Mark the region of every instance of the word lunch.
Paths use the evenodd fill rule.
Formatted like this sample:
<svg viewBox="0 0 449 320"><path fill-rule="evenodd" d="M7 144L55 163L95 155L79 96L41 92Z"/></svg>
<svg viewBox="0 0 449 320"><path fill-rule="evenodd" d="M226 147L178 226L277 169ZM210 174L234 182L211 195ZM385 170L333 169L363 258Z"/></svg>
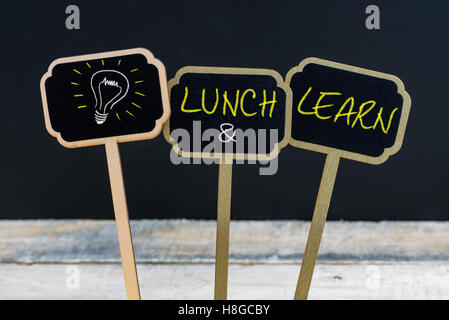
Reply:
<svg viewBox="0 0 449 320"><path fill-rule="evenodd" d="M206 89L201 87L201 108L190 108L186 107L187 102L189 95L189 88L185 85L185 92L183 100L181 104L181 111L187 113L204 112L205 114L212 115L216 112L219 113L217 109L220 103L222 107L222 115L226 116L228 109L234 118L240 114L245 117L253 117L257 115L261 116L262 118L267 117L272 118L274 109L277 103L276 96L276 89L271 91L272 98L269 101L267 98L268 94L266 89L261 90L262 92L257 95L255 90L250 88L245 90L240 94L241 90L239 89L235 90L232 94L227 89L220 93L218 88L214 88L215 101L213 105L209 110L205 103L206 99ZM254 103L248 103L248 99L252 99L254 101L261 96L263 97L260 103L255 103L260 109L259 111L254 107ZM247 110L247 104L251 105L251 108L253 112ZM232 101L231 95L236 98Z"/></svg>

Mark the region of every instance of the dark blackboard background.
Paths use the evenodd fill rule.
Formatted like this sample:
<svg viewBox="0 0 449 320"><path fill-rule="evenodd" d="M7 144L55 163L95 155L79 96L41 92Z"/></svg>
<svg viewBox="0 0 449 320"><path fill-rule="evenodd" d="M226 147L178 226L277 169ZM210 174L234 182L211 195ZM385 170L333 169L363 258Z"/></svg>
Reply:
<svg viewBox="0 0 449 320"><path fill-rule="evenodd" d="M383 219L431 220L447 219L449 206L446 183L449 171L447 143L449 136L447 125L449 114L447 95L449 63L449 23L447 19L449 3L440 1L427 5L425 1L375 1L381 10L381 30L370 31L365 28L365 9L372 1L240 1L235 3L212 1L108 1L0 1L0 37L2 44L0 64L0 86L2 109L0 120L1 144L1 218L113 218L104 147L65 149L45 131L38 81L53 59L65 56L145 46L165 63L169 79L184 65L272 68L284 75L303 58L313 56L397 75L403 80L413 102L402 150L384 164L375 166L342 159L329 214L330 219L376 220ZM169 160L170 145L161 136L154 140L129 143L120 145L131 218L215 218L218 166L195 165L173 166ZM323 167L325 155L289 147L280 153L278 174L274 176L258 176L258 166L236 165L233 171L232 219L310 219ZM81 30L66 30L65 25L65 6L78 3L81 10Z"/></svg>

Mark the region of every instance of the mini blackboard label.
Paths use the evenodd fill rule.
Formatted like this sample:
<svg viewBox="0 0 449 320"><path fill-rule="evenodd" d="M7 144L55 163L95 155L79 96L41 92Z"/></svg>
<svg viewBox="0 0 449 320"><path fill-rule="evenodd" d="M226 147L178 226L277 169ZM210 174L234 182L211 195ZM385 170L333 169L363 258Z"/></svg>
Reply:
<svg viewBox="0 0 449 320"><path fill-rule="evenodd" d="M131 49L126 50L63 58L55 60L50 66L48 71L41 80L41 90L46 126L50 134L56 137L61 144L67 147L75 147L104 144L106 140L116 136L116 142L121 142L154 138L159 134L163 124L169 117L169 105L165 69L162 63L158 60L146 49Z"/></svg>
<svg viewBox="0 0 449 320"><path fill-rule="evenodd" d="M285 80L292 89L292 127L290 144L297 147L325 153L334 153L341 157L374 164L382 163L391 155L397 152L401 146L410 109L410 98L401 81L395 76L315 58L307 58L289 72Z"/></svg>
<svg viewBox="0 0 449 320"><path fill-rule="evenodd" d="M258 69L195 67L184 67L178 71L174 79L169 80L171 112L171 117L164 130L164 136L180 156L190 158L219 158L225 155L232 155L232 159L257 159L267 160L276 157L280 149L287 144L290 136L290 123L291 91L278 73L272 70Z"/></svg>

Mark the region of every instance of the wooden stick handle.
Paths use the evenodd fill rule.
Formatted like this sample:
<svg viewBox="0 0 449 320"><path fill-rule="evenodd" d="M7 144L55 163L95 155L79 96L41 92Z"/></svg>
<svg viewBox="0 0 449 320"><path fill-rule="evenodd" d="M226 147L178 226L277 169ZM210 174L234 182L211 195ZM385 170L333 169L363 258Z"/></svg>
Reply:
<svg viewBox="0 0 449 320"><path fill-rule="evenodd" d="M110 140L105 144L109 175L113 201L119 244L124 275L127 298L130 300L140 300L140 294L137 274L131 233L128 214L126 198L125 192L119 151L117 143L115 140Z"/></svg>
<svg viewBox="0 0 449 320"><path fill-rule="evenodd" d="M232 169L232 163L220 163L219 168L218 190L217 213L216 253L215 274L215 291L214 296L215 300L227 300L228 272L229 240L230 219L231 203Z"/></svg>
<svg viewBox="0 0 449 320"><path fill-rule="evenodd" d="M332 154L328 154L326 160L323 172L315 207L309 232L306 246L295 293L294 300L306 300L308 296L314 269L319 249L323 231L326 220L338 168L339 164L339 156Z"/></svg>

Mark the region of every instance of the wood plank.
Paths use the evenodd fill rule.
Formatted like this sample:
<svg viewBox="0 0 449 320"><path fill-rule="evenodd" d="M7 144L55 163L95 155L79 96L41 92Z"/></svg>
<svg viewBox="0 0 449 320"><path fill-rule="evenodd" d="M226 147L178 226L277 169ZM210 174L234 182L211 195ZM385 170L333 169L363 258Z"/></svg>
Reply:
<svg viewBox="0 0 449 320"><path fill-rule="evenodd" d="M322 244L309 295L309 299L449 299L449 265L447 236L449 229L449 222L328 222L324 231ZM125 299L125 293L114 221L70 220L11 221L0 221L0 299ZM139 274L143 299L213 299L215 235L215 221L165 220L132 221L131 227L134 235ZM291 299L294 293L299 262L306 240L309 223L300 221L233 221L231 225L231 232L228 299ZM67 281L73 280L73 270L79 270L79 289L67 287Z"/></svg>
<svg viewBox="0 0 449 320"><path fill-rule="evenodd" d="M309 295L309 299L449 299L449 264L445 262L397 262L393 264L385 263L376 264L355 262L331 264L317 263ZM18 265L14 264L0 264L0 299L126 299L121 264L80 264L76 265L50 264ZM138 268L142 299L213 299L214 264L138 264ZM229 280L228 299L292 299L296 284L298 266L289 264L255 265L245 265L231 264L229 268ZM73 270L66 274L67 268L79 267L79 290L66 285L67 278L73 275Z"/></svg>
<svg viewBox="0 0 449 320"><path fill-rule="evenodd" d="M117 242L117 232L113 220L1 220L0 225L0 262L29 263L74 262L120 262L120 255ZM317 261L449 261L449 243L446 238L449 233L449 222L341 222L329 221L326 225L319 254ZM215 256L215 221L171 220L138 220L131 223L137 261L142 263L173 262L182 262L189 263L204 262L213 263ZM230 263L291 263L297 265L301 260L310 223L302 221L232 221L230 232Z"/></svg>

